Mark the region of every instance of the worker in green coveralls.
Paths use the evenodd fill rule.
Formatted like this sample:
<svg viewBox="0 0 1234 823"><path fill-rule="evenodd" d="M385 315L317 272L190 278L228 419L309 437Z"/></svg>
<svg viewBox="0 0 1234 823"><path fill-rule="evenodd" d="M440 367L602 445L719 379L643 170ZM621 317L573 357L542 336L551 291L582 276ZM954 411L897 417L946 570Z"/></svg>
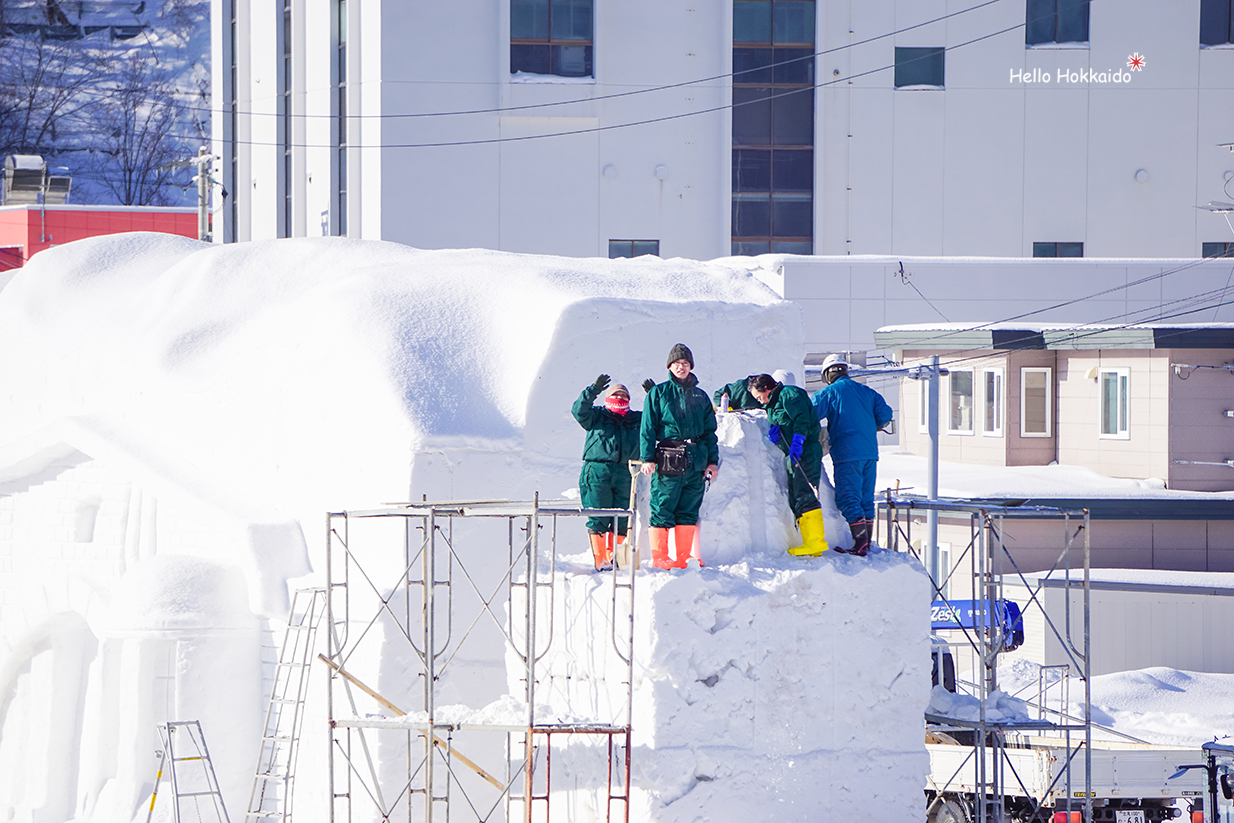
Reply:
<svg viewBox="0 0 1234 823"><path fill-rule="evenodd" d="M769 424L768 440L785 452L789 503L803 540L802 544L788 549L790 555L816 557L828 550L820 502L816 493L820 481L822 454L819 421L807 392L795 386L781 384L769 375L761 374L750 378L749 391L765 406Z"/></svg>
<svg viewBox="0 0 1234 823"><path fill-rule="evenodd" d="M715 409L693 373L694 361L690 348L678 342L670 351L667 363L671 379L650 387L644 404L640 440L642 473L651 476L649 539L653 565L658 568L684 568L697 539L698 515L705 489L704 482L717 477L719 458ZM668 557L668 529L674 529L675 562Z"/></svg>
<svg viewBox="0 0 1234 823"><path fill-rule="evenodd" d="M610 375L600 374L592 384L584 388L572 407L572 414L581 427L587 431L579 480L581 502L585 508L629 508L632 487L629 461L637 458L642 413L630 410L628 389L620 383L605 391L610 382ZM628 517L590 517L586 524L596 569L605 570L612 568L615 547L624 543L628 529ZM604 406L596 406L593 402L604 392Z"/></svg>

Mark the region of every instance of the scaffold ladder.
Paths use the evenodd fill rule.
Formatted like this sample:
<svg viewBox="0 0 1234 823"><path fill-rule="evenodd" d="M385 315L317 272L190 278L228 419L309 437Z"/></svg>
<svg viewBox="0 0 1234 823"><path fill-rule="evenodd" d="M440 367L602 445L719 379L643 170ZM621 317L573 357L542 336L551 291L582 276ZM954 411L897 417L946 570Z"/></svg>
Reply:
<svg viewBox="0 0 1234 823"><path fill-rule="evenodd" d="M194 815L191 820L203 821L209 819L230 823L199 721L170 721L158 727L162 748L159 766L146 823L152 820L160 782L166 770L169 776L172 789L174 823L181 823L183 806L186 800L192 800ZM210 798L209 805L203 807L202 798ZM203 816L203 812L213 812L214 817ZM185 764L191 764L198 768L186 768Z"/></svg>
<svg viewBox="0 0 1234 823"><path fill-rule="evenodd" d="M294 772L304 714L304 706L317 629L325 610L325 589L298 589L294 595L286 631L280 649L260 746L256 771L245 822L274 821L281 823L291 819Z"/></svg>

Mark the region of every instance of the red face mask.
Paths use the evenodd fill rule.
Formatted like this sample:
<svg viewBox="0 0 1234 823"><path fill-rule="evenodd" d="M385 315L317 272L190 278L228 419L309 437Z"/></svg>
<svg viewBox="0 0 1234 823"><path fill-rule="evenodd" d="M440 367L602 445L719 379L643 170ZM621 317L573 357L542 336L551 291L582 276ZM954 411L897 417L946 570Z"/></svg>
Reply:
<svg viewBox="0 0 1234 823"><path fill-rule="evenodd" d="M629 398L619 395L610 395L604 402L605 408L614 413L621 415L625 415L629 410Z"/></svg>

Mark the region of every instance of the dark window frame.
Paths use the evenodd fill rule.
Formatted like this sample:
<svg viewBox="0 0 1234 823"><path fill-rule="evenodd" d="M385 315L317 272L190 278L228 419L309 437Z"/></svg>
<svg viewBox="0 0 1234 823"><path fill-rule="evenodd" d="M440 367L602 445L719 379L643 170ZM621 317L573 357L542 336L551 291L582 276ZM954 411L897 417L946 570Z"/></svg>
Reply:
<svg viewBox="0 0 1234 823"><path fill-rule="evenodd" d="M732 254L788 252L813 253L815 141L817 55L815 41L778 42L775 26L776 0L760 0L769 4L769 41L734 41L734 46L732 167L733 179L730 218L730 240ZM797 94L810 94L807 141L802 123L777 120L777 107L782 114L801 101L793 99ZM786 172L808 152L808 186L786 185L787 179L801 175ZM765 99L766 141L761 140L764 130L742 122L743 114L761 117ZM777 225L792 221L799 229L803 220L810 233L777 233ZM754 187L743 184L740 177L748 169L757 178ZM797 139L777 143L777 134L790 130ZM738 231L742 228L762 228L765 213L766 232ZM793 204L809 201L808 216ZM813 3L814 24L817 29L817 3ZM747 156L754 166L743 163ZM749 96L749 103L737 99Z"/></svg>
<svg viewBox="0 0 1234 823"><path fill-rule="evenodd" d="M1027 47L1046 44L1071 43L1090 43L1090 0L1026 0L1025 41Z"/></svg>
<svg viewBox="0 0 1234 823"><path fill-rule="evenodd" d="M631 258L646 255L659 256L660 241L647 239L609 239L608 259ZM645 248L639 249L639 243L644 246L653 245L655 250ZM613 253L619 250L628 250L629 254Z"/></svg>
<svg viewBox="0 0 1234 823"><path fill-rule="evenodd" d="M1234 0L1201 0L1200 7L1200 20L1199 41L1201 46L1222 46L1234 44Z"/></svg>
<svg viewBox="0 0 1234 823"><path fill-rule="evenodd" d="M1033 242L1033 258L1084 258L1084 242ZM1078 250L1078 254L1070 253Z"/></svg>
<svg viewBox="0 0 1234 823"><path fill-rule="evenodd" d="M1201 257L1206 259L1209 258L1219 258L1234 257L1234 242L1219 241L1217 242L1206 242L1202 243Z"/></svg>
<svg viewBox="0 0 1234 823"><path fill-rule="evenodd" d="M553 0L546 0L546 37L515 37L511 30L510 45L510 74L513 75L520 71L543 76L553 76L577 78L595 78L594 46L595 42L595 0L591 0L591 36L587 38L553 37ZM560 73L554 70L561 48L583 48L585 72L580 74ZM546 71L532 71L526 67L530 65L526 55L537 53L521 47L529 47L537 49L544 49Z"/></svg>
<svg viewBox="0 0 1234 823"><path fill-rule="evenodd" d="M894 87L898 89L908 87L922 87L930 89L945 89L945 47L894 47ZM934 62L937 62L937 82L930 82L929 78L924 79L913 75L925 73L933 77Z"/></svg>

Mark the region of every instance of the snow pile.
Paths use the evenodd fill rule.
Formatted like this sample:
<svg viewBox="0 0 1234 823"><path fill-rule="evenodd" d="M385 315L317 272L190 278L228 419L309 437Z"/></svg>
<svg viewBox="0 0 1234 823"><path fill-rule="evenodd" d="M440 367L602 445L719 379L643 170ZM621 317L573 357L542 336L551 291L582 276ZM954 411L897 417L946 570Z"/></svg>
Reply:
<svg viewBox="0 0 1234 823"><path fill-rule="evenodd" d="M1187 672L1160 667L1104 675L1092 678L1093 721L1120 730L1135 728L1133 734L1155 743L1167 745L1196 745L1216 739L1227 739L1234 735L1234 720L1229 707L1234 704L1234 675Z"/></svg>
<svg viewBox="0 0 1234 823"><path fill-rule="evenodd" d="M976 721L981 719L981 710L980 701L975 697L969 695L949 692L942 685L933 687L926 713L957 720ZM996 723L1025 721L1036 718L1030 717L1028 704L1024 700L1018 699L1001 690L995 690L990 694L986 704L985 721Z"/></svg>
<svg viewBox="0 0 1234 823"><path fill-rule="evenodd" d="M1229 710L1234 701L1234 674L1188 672L1164 667L1152 668L1101 675L1093 677L1091 692L1093 723L1150 743L1172 746L1196 746L1215 739L1226 740L1234 736L1234 717ZM1038 695L1038 665L1025 660L1017 660L998 670L1000 683L1007 691L1035 701ZM1048 671L1050 685L1046 694L1047 705L1056 710L1063 693L1057 671ZM1072 716L1082 716L1082 704L1076 701L1082 693L1083 683L1073 679L1069 692ZM1095 729L1094 737L1112 737Z"/></svg>

